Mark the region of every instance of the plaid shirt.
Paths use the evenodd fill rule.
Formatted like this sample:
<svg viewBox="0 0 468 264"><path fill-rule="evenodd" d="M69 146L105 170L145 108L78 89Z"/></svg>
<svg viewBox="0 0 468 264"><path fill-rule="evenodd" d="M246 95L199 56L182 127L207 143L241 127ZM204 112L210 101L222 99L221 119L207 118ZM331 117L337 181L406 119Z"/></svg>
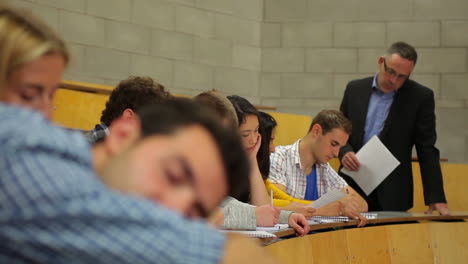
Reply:
<svg viewBox="0 0 468 264"><path fill-rule="evenodd" d="M298 139L294 144L285 146L277 146L275 152L270 155L270 169L269 180L273 183L281 184L286 186L286 193L298 199L304 199L307 185L307 180L300 163L299 148L299 143L301 139ZM341 190L348 185L343 178L339 176L329 164L330 163L320 164L316 163L317 175L317 188L319 197L333 189Z"/></svg>
<svg viewBox="0 0 468 264"><path fill-rule="evenodd" d="M0 263L218 263L221 257L225 239L224 235L201 222L189 221L171 211L146 200L128 196L111 191L93 174L88 144L79 133L66 131L51 124L40 115L20 108L10 107L0 104L0 211Z"/></svg>

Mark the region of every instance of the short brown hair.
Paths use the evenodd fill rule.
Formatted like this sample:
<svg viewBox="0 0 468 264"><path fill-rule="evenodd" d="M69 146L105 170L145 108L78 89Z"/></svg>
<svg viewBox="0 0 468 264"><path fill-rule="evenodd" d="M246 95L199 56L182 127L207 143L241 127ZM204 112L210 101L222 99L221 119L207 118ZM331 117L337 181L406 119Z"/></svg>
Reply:
<svg viewBox="0 0 468 264"><path fill-rule="evenodd" d="M125 80L121 81L118 85L112 92L101 115L101 122L109 126L112 121L122 115L123 111L126 109L130 109L136 112L143 107L150 104L159 103L173 97L170 93L166 91L164 86L158 83L149 77L144 77L132 76Z"/></svg>
<svg viewBox="0 0 468 264"><path fill-rule="evenodd" d="M235 108L225 95L215 90L203 92L193 98L195 102L200 103L207 106L215 111L219 117L224 118L222 119L227 119L229 123L232 127L237 128L239 124Z"/></svg>
<svg viewBox="0 0 468 264"><path fill-rule="evenodd" d="M319 124L322 128L322 134L324 135L332 130L336 128L342 128L348 135L351 134L352 129L352 125L350 121L346 118L342 112L335 110L322 110L315 116L308 131L310 132L315 124Z"/></svg>

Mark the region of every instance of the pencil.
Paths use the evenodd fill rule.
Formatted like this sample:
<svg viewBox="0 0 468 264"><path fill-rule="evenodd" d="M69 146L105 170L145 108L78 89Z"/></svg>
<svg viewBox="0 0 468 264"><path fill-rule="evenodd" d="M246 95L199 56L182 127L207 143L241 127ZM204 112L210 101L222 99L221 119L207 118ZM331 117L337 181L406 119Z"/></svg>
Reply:
<svg viewBox="0 0 468 264"><path fill-rule="evenodd" d="M270 189L270 202L273 207L273 189Z"/></svg>

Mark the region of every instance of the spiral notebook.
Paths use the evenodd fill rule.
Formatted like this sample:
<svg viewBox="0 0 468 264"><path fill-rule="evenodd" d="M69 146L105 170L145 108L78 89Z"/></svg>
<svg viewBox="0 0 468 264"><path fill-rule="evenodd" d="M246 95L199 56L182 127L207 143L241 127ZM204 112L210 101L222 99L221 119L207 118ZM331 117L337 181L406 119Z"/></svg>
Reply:
<svg viewBox="0 0 468 264"><path fill-rule="evenodd" d="M221 230L221 232L230 233L232 233L244 235L248 237L257 238L274 238L278 237L274 234L266 231L261 231L257 230L255 231L237 230Z"/></svg>
<svg viewBox="0 0 468 264"><path fill-rule="evenodd" d="M345 216L313 216L309 221L309 222L324 223L344 222L350 221L351 219ZM368 212L366 213L361 213L361 215L362 215L368 219L375 219L378 217L378 213L374 213Z"/></svg>

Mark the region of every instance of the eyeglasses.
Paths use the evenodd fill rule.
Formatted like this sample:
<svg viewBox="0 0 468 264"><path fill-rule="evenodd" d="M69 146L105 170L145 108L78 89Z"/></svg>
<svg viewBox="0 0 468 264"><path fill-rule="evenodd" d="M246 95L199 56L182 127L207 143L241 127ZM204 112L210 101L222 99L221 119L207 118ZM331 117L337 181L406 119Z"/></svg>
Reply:
<svg viewBox="0 0 468 264"><path fill-rule="evenodd" d="M405 80L409 78L409 75L399 74L393 69L387 66L385 58L383 61L384 67L385 72L394 77L398 78L400 80Z"/></svg>

